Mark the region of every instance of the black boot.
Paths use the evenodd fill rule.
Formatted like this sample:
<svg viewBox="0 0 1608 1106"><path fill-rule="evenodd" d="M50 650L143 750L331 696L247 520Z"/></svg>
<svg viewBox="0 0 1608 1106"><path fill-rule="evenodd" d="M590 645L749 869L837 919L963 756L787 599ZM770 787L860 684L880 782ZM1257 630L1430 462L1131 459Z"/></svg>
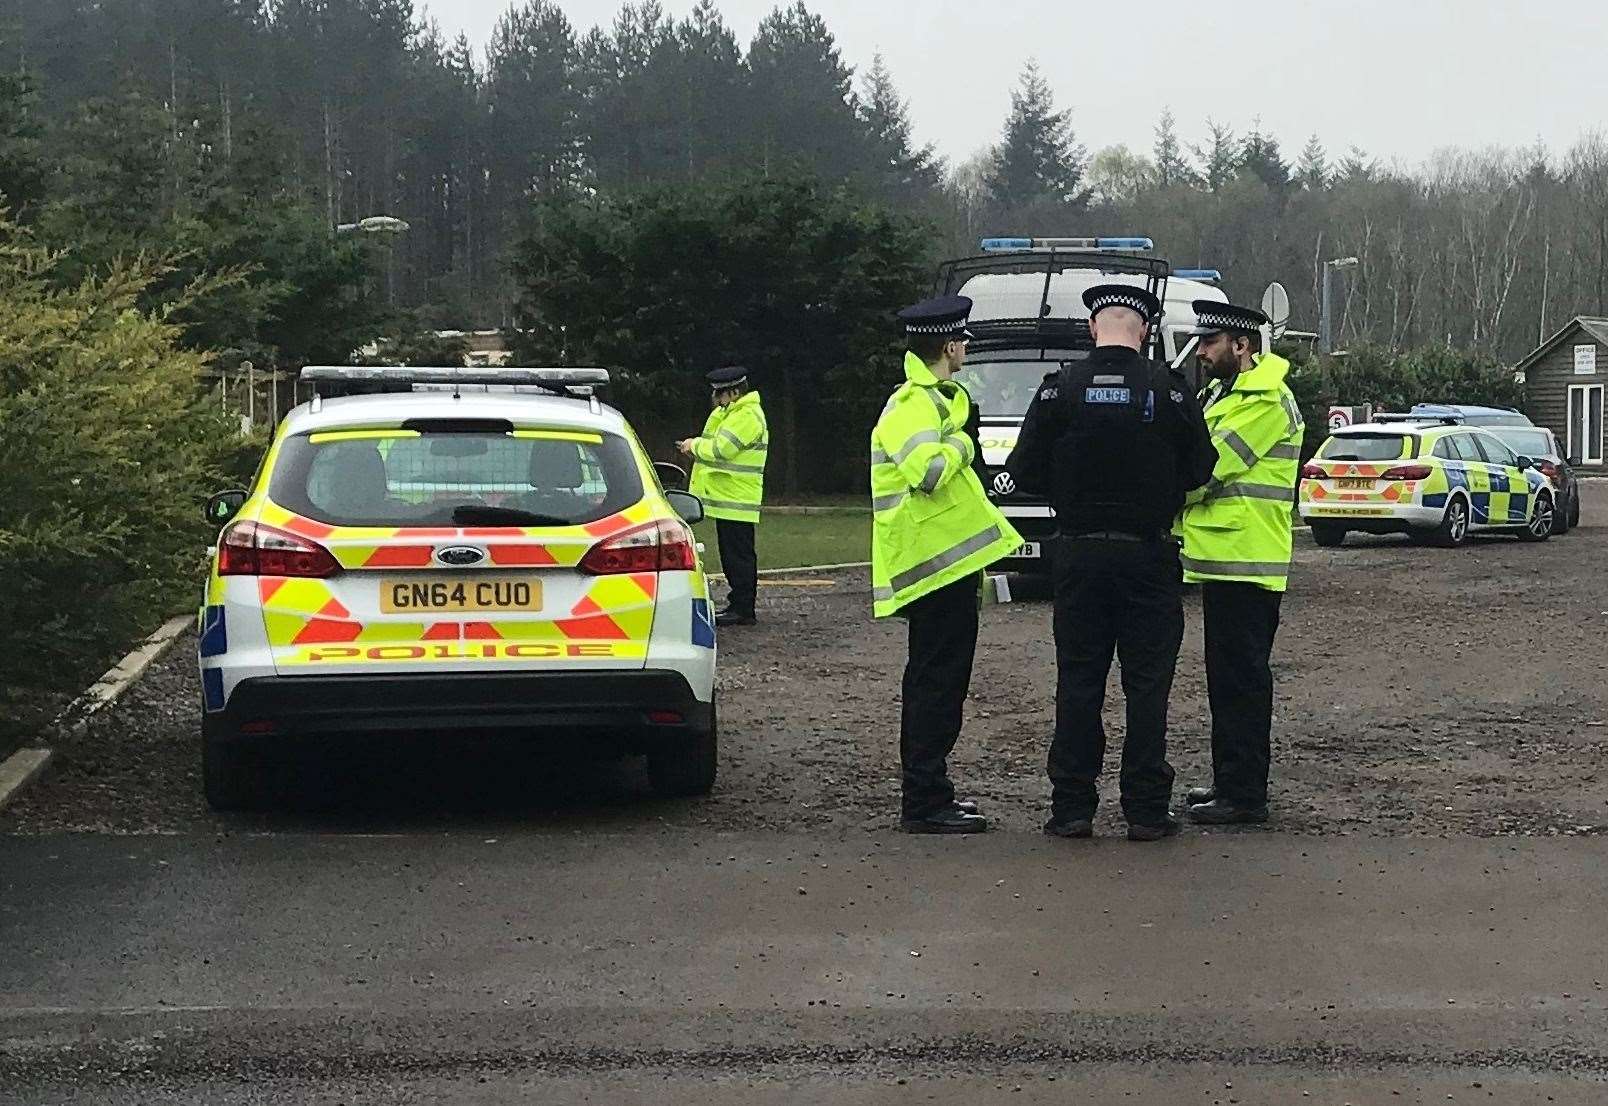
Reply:
<svg viewBox="0 0 1608 1106"><path fill-rule="evenodd" d="M716 613L715 623L717 627L746 626L752 626L756 624L756 618L754 614L728 610Z"/></svg>
<svg viewBox="0 0 1608 1106"><path fill-rule="evenodd" d="M1181 824L1170 815L1163 818L1160 822L1152 824L1144 824L1130 823L1127 832L1128 840L1134 842L1152 842L1178 835L1181 831Z"/></svg>
<svg viewBox="0 0 1608 1106"><path fill-rule="evenodd" d="M1188 806L1193 806L1212 802L1216 797L1216 791L1215 786L1204 786L1189 789L1186 793L1186 801Z"/></svg>
<svg viewBox="0 0 1608 1106"><path fill-rule="evenodd" d="M1194 823L1209 825L1254 824L1265 823L1270 819L1267 805L1249 806L1228 799L1216 798L1210 802L1191 806L1189 816Z"/></svg>
<svg viewBox="0 0 1608 1106"><path fill-rule="evenodd" d="M1092 819L1070 818L1058 818L1053 816L1042 826L1045 835L1071 839L1084 839L1093 837Z"/></svg>
<svg viewBox="0 0 1608 1106"><path fill-rule="evenodd" d="M968 834L985 832L988 828L987 819L979 815L966 813L955 805L920 818L906 818L901 821L900 828L903 832L914 834Z"/></svg>

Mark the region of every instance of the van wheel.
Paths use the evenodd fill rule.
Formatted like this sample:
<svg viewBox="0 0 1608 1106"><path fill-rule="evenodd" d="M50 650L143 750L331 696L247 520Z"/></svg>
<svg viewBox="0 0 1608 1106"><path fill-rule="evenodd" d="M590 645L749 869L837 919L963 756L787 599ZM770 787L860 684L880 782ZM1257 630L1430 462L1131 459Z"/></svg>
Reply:
<svg viewBox="0 0 1608 1106"><path fill-rule="evenodd" d="M248 810L260 807L268 799L263 759L258 751L238 742L203 739L202 769L205 798L210 808L219 812Z"/></svg>
<svg viewBox="0 0 1608 1106"><path fill-rule="evenodd" d="M1469 508L1467 500L1460 496L1454 496L1448 500L1442 522L1434 532L1432 540L1434 544L1444 548L1456 548L1465 544L1469 534Z"/></svg>
<svg viewBox="0 0 1608 1106"><path fill-rule="evenodd" d="M1554 502L1550 494L1543 492L1537 499L1533 514L1524 529L1520 531L1521 540L1532 542L1544 542L1552 536L1557 517L1554 506Z"/></svg>
<svg viewBox="0 0 1608 1106"><path fill-rule="evenodd" d="M667 743L648 753L647 762L649 778L654 791L661 797L693 797L706 795L713 789L718 769L718 723L716 707L712 702L709 729Z"/></svg>
<svg viewBox="0 0 1608 1106"><path fill-rule="evenodd" d="M1333 548L1342 546L1348 531L1343 527L1332 524L1315 522L1309 525L1315 542L1319 547Z"/></svg>

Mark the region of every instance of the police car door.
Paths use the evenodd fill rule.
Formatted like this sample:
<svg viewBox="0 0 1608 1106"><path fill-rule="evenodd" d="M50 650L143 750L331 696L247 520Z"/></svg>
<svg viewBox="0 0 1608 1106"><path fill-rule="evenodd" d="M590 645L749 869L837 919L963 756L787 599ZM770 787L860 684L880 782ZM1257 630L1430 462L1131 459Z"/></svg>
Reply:
<svg viewBox="0 0 1608 1106"><path fill-rule="evenodd" d="M1472 434L1465 432L1448 436L1453 448L1462 461L1471 503L1471 525L1490 526L1491 467L1480 452Z"/></svg>
<svg viewBox="0 0 1608 1106"><path fill-rule="evenodd" d="M1527 478L1523 470L1519 468L1517 455L1503 442L1491 435L1482 433L1473 436L1475 443L1485 456L1491 483L1490 507L1489 512L1490 526L1521 525L1528 521L1530 507Z"/></svg>

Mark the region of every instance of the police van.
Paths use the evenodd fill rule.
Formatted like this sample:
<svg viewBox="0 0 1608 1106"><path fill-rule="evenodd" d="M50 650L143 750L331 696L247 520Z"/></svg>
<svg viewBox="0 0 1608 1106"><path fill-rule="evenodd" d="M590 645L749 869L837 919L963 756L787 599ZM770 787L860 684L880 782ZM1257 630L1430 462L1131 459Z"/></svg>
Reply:
<svg viewBox="0 0 1608 1106"><path fill-rule="evenodd" d="M999 566L1009 572L1048 573L1049 541L1056 529L1048 500L1019 493L1004 465L1017 440L1029 404L1043 378L1063 362L1086 359L1094 346L1082 293L1092 285L1126 282L1146 289L1165 305L1162 323L1152 331L1149 357L1181 366L1193 386L1198 386L1192 357L1195 341L1188 332L1196 326L1193 300L1227 301L1218 271L1175 269L1153 253L1153 240L1144 237L986 238L980 255L946 262L939 269L936 294L963 294L975 301L969 325L972 335L963 381L980 413L980 444L987 473L986 489L1025 540L1023 546Z"/></svg>

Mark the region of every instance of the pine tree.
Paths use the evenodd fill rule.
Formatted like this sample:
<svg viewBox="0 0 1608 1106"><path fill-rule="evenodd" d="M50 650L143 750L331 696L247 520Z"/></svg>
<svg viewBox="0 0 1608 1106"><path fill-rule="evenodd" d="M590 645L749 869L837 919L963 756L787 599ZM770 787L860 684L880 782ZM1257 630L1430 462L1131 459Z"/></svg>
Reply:
<svg viewBox="0 0 1608 1106"><path fill-rule="evenodd" d="M1154 134L1153 157L1156 184L1163 189L1179 185L1192 185L1199 182L1199 177L1189 165L1176 132L1176 121L1173 112L1169 108L1164 110L1155 128Z"/></svg>
<svg viewBox="0 0 1608 1106"><path fill-rule="evenodd" d="M1012 93L1012 108L1000 145L996 148L987 184L996 201L1010 209L1044 202L1081 208L1087 205L1089 194L1082 184L1087 162L1085 148L1075 144L1070 124L1070 111L1055 111L1052 91L1034 61L1026 63L1018 89Z"/></svg>
<svg viewBox="0 0 1608 1106"><path fill-rule="evenodd" d="M1328 186L1330 179L1330 171L1326 150L1315 132L1309 139L1302 152L1296 171L1296 177L1307 190L1315 192L1321 191Z"/></svg>
<svg viewBox="0 0 1608 1106"><path fill-rule="evenodd" d="M1233 179L1240 166L1240 152L1231 129L1208 118L1207 125L1210 138L1207 146L1193 146L1194 153L1202 164L1204 183L1211 192L1216 193Z"/></svg>
<svg viewBox="0 0 1608 1106"><path fill-rule="evenodd" d="M46 169L43 159L42 139L43 133L38 116L37 98L32 81L26 73L0 75L0 205L10 210L14 219L25 219L33 208L44 196Z"/></svg>
<svg viewBox="0 0 1608 1106"><path fill-rule="evenodd" d="M1359 183L1373 180L1377 174L1377 162L1368 156L1364 150L1354 144L1335 172L1335 180L1348 183Z"/></svg>
<svg viewBox="0 0 1608 1106"><path fill-rule="evenodd" d="M931 144L915 149L907 105L899 95L883 58L879 52L866 76L859 107L860 117L867 132L872 154L883 174L885 191L893 198L909 200L929 195L937 188L942 171Z"/></svg>
<svg viewBox="0 0 1608 1106"><path fill-rule="evenodd" d="M499 153L491 168L507 211L527 191L550 193L575 180L579 136L574 81L578 51L571 24L553 0L527 0L523 6L512 8L499 20L488 48L487 87L490 147Z"/></svg>
<svg viewBox="0 0 1608 1106"><path fill-rule="evenodd" d="M873 169L852 89L852 70L843 61L835 39L822 18L809 11L803 0L776 10L761 22L749 52L753 136L757 141L756 161L767 175L777 173L784 163L794 163L829 178L862 176Z"/></svg>
<svg viewBox="0 0 1608 1106"><path fill-rule="evenodd" d="M1290 182L1289 165L1283 160L1277 139L1262 132L1260 119L1256 119L1241 143L1237 168L1254 176L1271 189L1278 191L1287 187Z"/></svg>

